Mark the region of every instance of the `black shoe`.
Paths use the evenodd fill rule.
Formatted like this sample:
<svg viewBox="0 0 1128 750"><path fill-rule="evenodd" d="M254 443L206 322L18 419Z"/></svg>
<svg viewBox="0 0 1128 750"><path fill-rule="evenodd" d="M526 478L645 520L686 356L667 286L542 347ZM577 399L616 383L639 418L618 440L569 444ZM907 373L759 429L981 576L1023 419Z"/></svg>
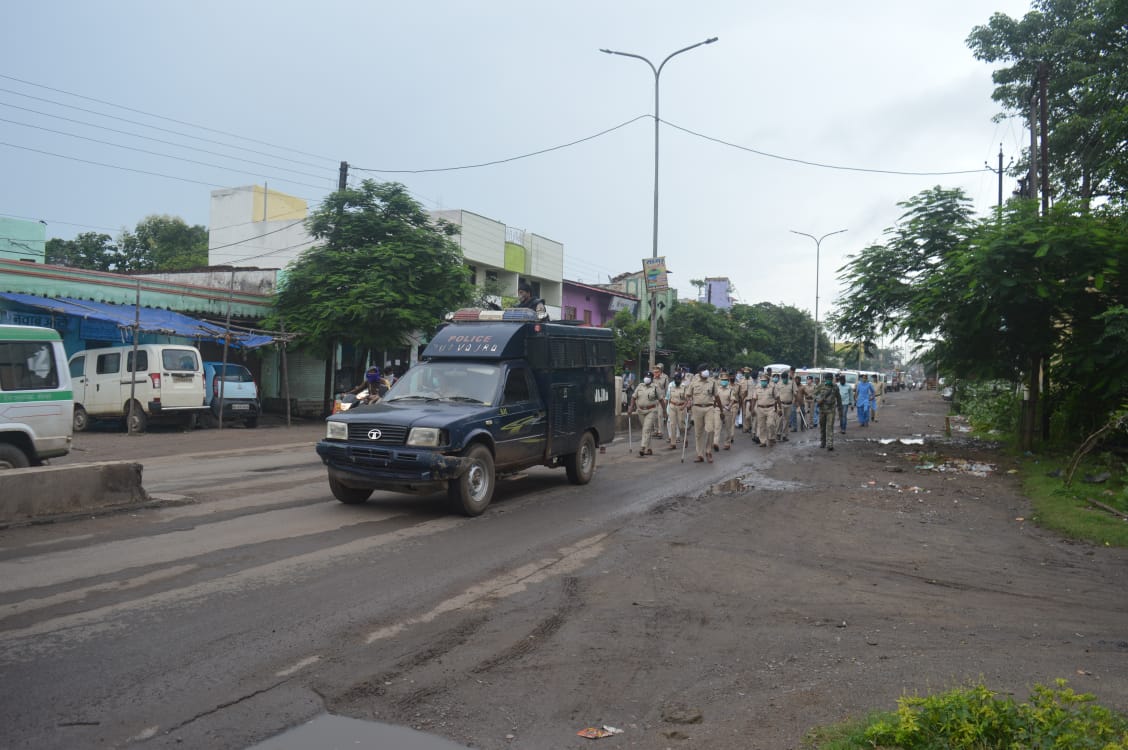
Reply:
<svg viewBox="0 0 1128 750"><path fill-rule="evenodd" d="M832 451L834 450L833 446L831 446L827 448L828 451Z"/></svg>
<svg viewBox="0 0 1128 750"><path fill-rule="evenodd" d="M825 442L821 442L823 443L820 443L820 448L825 448L827 447Z"/></svg>

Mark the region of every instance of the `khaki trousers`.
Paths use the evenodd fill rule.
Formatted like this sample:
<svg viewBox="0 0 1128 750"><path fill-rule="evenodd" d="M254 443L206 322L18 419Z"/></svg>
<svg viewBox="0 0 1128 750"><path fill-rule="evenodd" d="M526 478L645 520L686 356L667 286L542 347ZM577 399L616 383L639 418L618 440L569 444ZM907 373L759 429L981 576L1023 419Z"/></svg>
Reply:
<svg viewBox="0 0 1128 750"><path fill-rule="evenodd" d="M755 406L756 424L756 434L760 441L761 445L767 445L775 441L776 430L777 426L776 419L776 411L774 406L765 407Z"/></svg>
<svg viewBox="0 0 1128 750"><path fill-rule="evenodd" d="M701 457L712 454L712 446L716 432L716 417L713 405L700 406L694 405L691 412L694 426L696 456Z"/></svg>

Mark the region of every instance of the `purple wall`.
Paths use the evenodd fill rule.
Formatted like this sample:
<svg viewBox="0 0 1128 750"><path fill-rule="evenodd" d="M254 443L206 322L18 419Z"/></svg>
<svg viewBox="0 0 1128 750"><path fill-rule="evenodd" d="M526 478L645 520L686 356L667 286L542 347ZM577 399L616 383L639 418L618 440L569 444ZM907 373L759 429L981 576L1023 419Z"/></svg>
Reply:
<svg viewBox="0 0 1128 750"><path fill-rule="evenodd" d="M572 318L571 309L575 310L574 319L583 321L590 319L591 325L604 327L614 318L616 311L610 309L612 302L617 296L607 291L580 285L565 280L562 284L562 318L567 319ZM633 305L638 305L634 300L626 300Z"/></svg>

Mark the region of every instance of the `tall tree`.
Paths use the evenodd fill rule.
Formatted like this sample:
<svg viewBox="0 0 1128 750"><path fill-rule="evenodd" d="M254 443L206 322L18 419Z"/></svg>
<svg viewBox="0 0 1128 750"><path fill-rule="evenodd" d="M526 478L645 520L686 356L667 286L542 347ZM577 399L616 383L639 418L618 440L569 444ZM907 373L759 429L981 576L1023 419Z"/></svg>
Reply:
<svg viewBox="0 0 1128 750"><path fill-rule="evenodd" d="M614 334L617 357L620 363L630 360L641 360L640 353L648 347L649 335L649 323L638 320L630 310L623 309L618 311L611 322L610 327Z"/></svg>
<svg viewBox="0 0 1128 750"><path fill-rule="evenodd" d="M446 221L434 222L401 184L366 180L357 188L332 193L311 216L306 225L318 242L287 268L277 298L276 313L288 330L302 334L306 343L325 353L336 340L352 341L361 346L377 350L398 348L413 331L431 332L438 326L444 313L464 305L475 296L460 248L450 238L459 230Z"/></svg>
<svg viewBox="0 0 1128 750"><path fill-rule="evenodd" d="M1007 63L992 74L996 85L993 98L1003 106L1005 115L1026 119L1039 67L1043 65L1047 75L1050 167L1049 175L1055 197L1077 199L1086 211L1094 198L1105 197L1123 203L1128 197L1128 74L1128 4L1122 0L1033 0L1033 10L1018 20L998 12L984 25L974 27L966 43L980 61Z"/></svg>
<svg viewBox="0 0 1128 750"><path fill-rule="evenodd" d="M138 271L177 271L203 267L208 264L208 229L201 225L188 225L182 218L165 215L152 215L139 221L134 232L124 231L119 241L120 257L117 270L125 272Z"/></svg>
<svg viewBox="0 0 1128 750"><path fill-rule="evenodd" d="M118 258L118 248L109 235L93 232L78 234L73 240L63 240L56 237L46 242L46 263L91 270L110 271L115 269Z"/></svg>

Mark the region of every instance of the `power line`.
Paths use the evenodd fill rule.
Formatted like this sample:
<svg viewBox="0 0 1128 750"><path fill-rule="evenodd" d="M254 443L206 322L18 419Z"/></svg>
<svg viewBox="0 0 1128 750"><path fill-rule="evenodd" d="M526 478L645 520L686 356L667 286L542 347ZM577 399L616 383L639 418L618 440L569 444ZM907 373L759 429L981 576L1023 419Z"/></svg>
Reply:
<svg viewBox="0 0 1128 750"><path fill-rule="evenodd" d="M249 148L186 133L100 112L93 110L44 98L0 87L0 92L7 93L99 116L183 137L227 147L289 162L320 169L324 166Z"/></svg>
<svg viewBox="0 0 1128 750"><path fill-rule="evenodd" d="M243 140L332 162L337 160L315 154L228 132L152 113L88 96L52 87L0 73L0 77L27 85L97 103L159 119Z"/></svg>
<svg viewBox="0 0 1128 750"><path fill-rule="evenodd" d="M164 158L172 159L198 165L257 177L270 176L241 170L230 167L146 149L124 145L90 137L7 119L8 118L0 118L0 122L6 122L12 124L100 144ZM279 181L319 189L325 187L280 177L274 177Z"/></svg>
<svg viewBox="0 0 1128 750"><path fill-rule="evenodd" d="M774 159L821 168L845 171L912 176L944 176L981 173L985 170L981 168L972 170L942 171L906 171L846 166L817 162L791 157L784 156L747 147L697 132L665 120L660 120L666 125L696 137L743 151Z"/></svg>
<svg viewBox="0 0 1128 750"><path fill-rule="evenodd" d="M627 126L639 120L651 117L651 115L640 115L628 121L586 137L563 144L546 148L520 155L481 163L440 168L418 169L389 169L352 167L357 171L391 174L417 174L454 171L478 168L502 164L540 155L570 147L602 136Z"/></svg>
<svg viewBox="0 0 1128 750"><path fill-rule="evenodd" d="M74 118L70 118L0 101L0 105L39 115L136 138L217 156L256 165L316 178L320 178L324 176L273 164L257 161L198 147L109 127ZM16 122L29 127L41 127Z"/></svg>

